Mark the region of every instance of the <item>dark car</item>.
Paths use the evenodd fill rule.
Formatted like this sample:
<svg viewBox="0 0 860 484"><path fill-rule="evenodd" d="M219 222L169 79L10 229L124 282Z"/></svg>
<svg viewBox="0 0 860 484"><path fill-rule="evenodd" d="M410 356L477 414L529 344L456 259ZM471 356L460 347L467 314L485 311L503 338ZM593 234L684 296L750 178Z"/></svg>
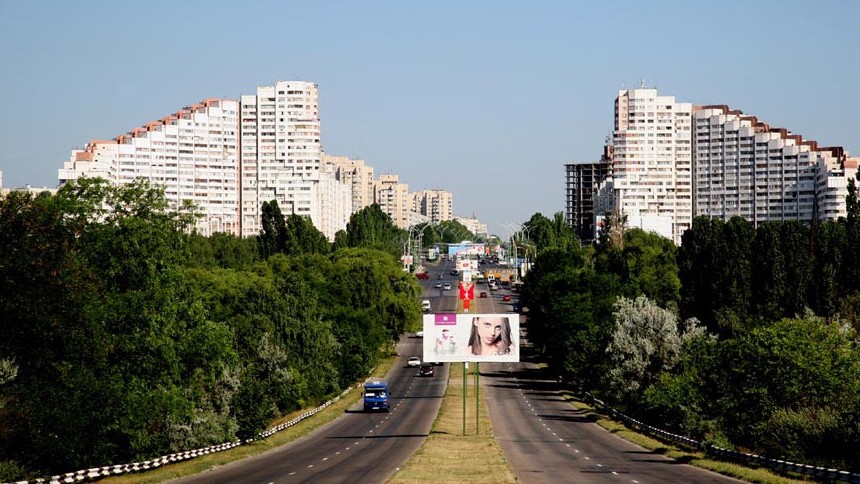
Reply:
<svg viewBox="0 0 860 484"><path fill-rule="evenodd" d="M422 364L419 369L419 371L418 375L422 377L427 376L434 376L435 372L434 367L432 364Z"/></svg>
<svg viewBox="0 0 860 484"><path fill-rule="evenodd" d="M481 293L480 291L479 298L487 298L487 293L482 291Z"/></svg>

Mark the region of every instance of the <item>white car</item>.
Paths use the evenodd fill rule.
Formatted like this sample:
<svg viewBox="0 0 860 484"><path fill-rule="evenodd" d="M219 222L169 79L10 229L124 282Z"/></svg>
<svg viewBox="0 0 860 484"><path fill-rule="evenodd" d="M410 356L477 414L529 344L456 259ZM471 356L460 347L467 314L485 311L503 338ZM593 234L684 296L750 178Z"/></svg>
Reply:
<svg viewBox="0 0 860 484"><path fill-rule="evenodd" d="M443 289L446 290L450 290L451 288L451 284L446 284L448 283L444 284Z"/></svg>
<svg viewBox="0 0 860 484"><path fill-rule="evenodd" d="M429 313L432 309L431 303L428 299L424 299L421 304L422 305L422 309L424 313Z"/></svg>
<svg viewBox="0 0 860 484"><path fill-rule="evenodd" d="M421 363L420 357L416 357L414 356L409 358L407 362L407 367L420 367Z"/></svg>

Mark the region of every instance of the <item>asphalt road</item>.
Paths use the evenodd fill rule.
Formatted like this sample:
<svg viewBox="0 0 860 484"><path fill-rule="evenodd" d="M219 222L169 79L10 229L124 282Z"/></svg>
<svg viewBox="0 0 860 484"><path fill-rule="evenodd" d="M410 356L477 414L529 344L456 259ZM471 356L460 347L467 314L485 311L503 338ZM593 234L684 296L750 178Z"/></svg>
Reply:
<svg viewBox="0 0 860 484"><path fill-rule="evenodd" d="M495 437L519 481L526 483L626 483L641 484L674 483L740 483L741 481L691 466L650 451L616 436L593 422L563 399L553 375L548 374L531 361L534 356L527 335L527 317L520 316L521 363L481 363L481 380ZM511 311L510 305L498 300L509 291L497 291L487 300L478 300L478 309L483 312Z"/></svg>
<svg viewBox="0 0 860 484"><path fill-rule="evenodd" d="M530 351L526 334L527 326L521 317L521 345L524 362L518 363L485 363L481 365L481 381L496 439L520 482L529 483L735 483L742 482L684 464L630 443L603 429L562 399L555 381L528 359ZM392 387L392 411L388 413L363 413L358 405L339 419L293 443L257 456L177 481L192 483L287 483L300 482L353 483L384 483L420 446L429 432L445 391L450 365L439 366L435 377L419 378L415 369L404 367L408 356L421 356L421 338L410 337L398 344L399 360L387 377ZM430 300L434 312L453 312L457 306L457 277L449 274L453 264L448 262L429 267L430 279L421 281L425 298ZM498 313L511 311L511 303L500 300L510 290L489 291L481 282L475 292L487 291L488 297L473 301L473 313ZM433 288L437 281L450 282L452 290Z"/></svg>
<svg viewBox="0 0 860 484"><path fill-rule="evenodd" d="M420 446L429 432L437 413L446 388L448 365L437 367L435 377L417 377L417 368L405 368L407 357L421 354L421 339L412 337L398 343L398 364L387 375L392 395L392 410L388 413L364 413L359 405L353 407L342 417L293 443L254 457L223 466L173 482L194 483L240 483L247 484L262 483L377 483L386 481Z"/></svg>

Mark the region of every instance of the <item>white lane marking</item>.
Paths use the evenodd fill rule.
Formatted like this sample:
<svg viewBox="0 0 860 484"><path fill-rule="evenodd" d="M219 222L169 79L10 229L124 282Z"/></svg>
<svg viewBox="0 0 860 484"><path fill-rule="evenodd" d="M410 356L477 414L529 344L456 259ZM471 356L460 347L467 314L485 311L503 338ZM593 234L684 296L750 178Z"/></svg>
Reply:
<svg viewBox="0 0 860 484"><path fill-rule="evenodd" d="M295 475L296 473L297 472L292 472L287 475Z"/></svg>
<svg viewBox="0 0 860 484"><path fill-rule="evenodd" d="M309 468L311 468L315 465L312 464L307 466Z"/></svg>
<svg viewBox="0 0 860 484"><path fill-rule="evenodd" d="M328 457L325 457L321 460L324 462L328 460Z"/></svg>
<svg viewBox="0 0 860 484"><path fill-rule="evenodd" d="M586 460L590 460L590 457L586 456L585 458Z"/></svg>
<svg viewBox="0 0 860 484"><path fill-rule="evenodd" d="M579 450L575 450L576 454L577 453L581 452Z"/></svg>

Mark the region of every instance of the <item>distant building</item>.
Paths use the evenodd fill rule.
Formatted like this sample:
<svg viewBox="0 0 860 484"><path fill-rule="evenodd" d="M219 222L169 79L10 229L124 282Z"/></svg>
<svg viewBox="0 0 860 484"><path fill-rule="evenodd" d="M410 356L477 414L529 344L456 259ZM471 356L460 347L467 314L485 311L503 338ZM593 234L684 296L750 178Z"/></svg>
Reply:
<svg viewBox="0 0 860 484"><path fill-rule="evenodd" d="M374 183L374 202L379 205L380 209L391 217L393 224L400 228L405 229L410 225L411 216L409 216L412 206L408 190L408 185L399 182L399 176L394 174L380 175L379 180Z"/></svg>
<svg viewBox="0 0 860 484"><path fill-rule="evenodd" d="M615 126L613 134L612 169L616 207L627 219L627 226L656 232L680 244L681 236L692 224L692 158L691 103L676 103L674 96L658 96L656 89L639 88L619 91L615 104Z"/></svg>
<svg viewBox="0 0 860 484"><path fill-rule="evenodd" d="M321 158L320 127L317 86L313 82L297 81L277 81L275 85L258 87L255 95L241 95L240 145L240 172L242 227L242 236L254 236L260 233L261 227L262 206L263 202L276 201L284 214L294 214L309 217L318 229L323 225L320 203Z"/></svg>
<svg viewBox="0 0 860 484"><path fill-rule="evenodd" d="M704 215L725 220L735 216L743 217L754 225L769 221L800 220L808 222L814 218L822 220L833 220L846 215L847 178L856 172L856 159L852 163L842 147L819 147L817 142L803 139L785 129L772 127L753 116L746 116L740 111L721 105L697 107L693 112L695 126L694 149L694 216Z"/></svg>
<svg viewBox="0 0 860 484"><path fill-rule="evenodd" d="M374 168L366 164L364 160L358 159L352 159L345 156L335 156L322 153L322 160L326 163L331 163L335 168L335 173L336 179L342 183L351 187L353 212L356 212L374 203Z"/></svg>
<svg viewBox="0 0 860 484"><path fill-rule="evenodd" d="M637 227L660 234L679 244L683 233L690 226L693 217L702 215L727 220L734 216L741 216L756 226L762 222L786 220L835 220L846 215L847 181L857 175L858 158L850 158L842 147L824 147L782 128L774 128L756 118L724 105L693 106L687 103L677 103L672 96L658 96L656 89L621 90L615 102L615 130L600 162L565 165L566 183L566 220L586 242L595 238L606 214L611 212L627 218L627 228Z"/></svg>
<svg viewBox="0 0 860 484"><path fill-rule="evenodd" d="M24 193L28 193L35 196L41 193L46 192L56 196L58 190L57 188L37 187L33 187L29 185L22 187L12 188L8 187L4 188L0 184L0 196L5 196L13 192Z"/></svg>
<svg viewBox="0 0 860 484"><path fill-rule="evenodd" d="M601 191L605 192L611 173L611 144L607 144L604 148L604 154L599 162L565 164L565 194L566 198L565 209L565 221L572 227L579 238L585 242L590 242L596 239L599 231L599 220L612 210L613 200L610 193L610 203L605 203L606 196L601 197Z"/></svg>
<svg viewBox="0 0 860 484"><path fill-rule="evenodd" d="M73 150L69 159L58 172L59 185L83 177L101 177L115 184L124 185L141 178L164 188L167 200L176 207L187 201L194 202L202 215L195 228L203 236L218 232L239 234L238 159L237 127L239 110L237 101L225 99L207 99L200 103L186 107L173 114L147 124L110 140L92 140L81 150Z"/></svg>
<svg viewBox="0 0 860 484"><path fill-rule="evenodd" d="M440 222L453 219L453 193L435 188L434 190L423 190L415 193L414 196L413 210L426 216L430 221L430 223L438 224Z"/></svg>
<svg viewBox="0 0 860 484"><path fill-rule="evenodd" d="M487 224L480 222L477 218L473 217L454 217L454 221L455 220L460 223L468 230L477 237L481 237L485 238L489 237L489 234Z"/></svg>

